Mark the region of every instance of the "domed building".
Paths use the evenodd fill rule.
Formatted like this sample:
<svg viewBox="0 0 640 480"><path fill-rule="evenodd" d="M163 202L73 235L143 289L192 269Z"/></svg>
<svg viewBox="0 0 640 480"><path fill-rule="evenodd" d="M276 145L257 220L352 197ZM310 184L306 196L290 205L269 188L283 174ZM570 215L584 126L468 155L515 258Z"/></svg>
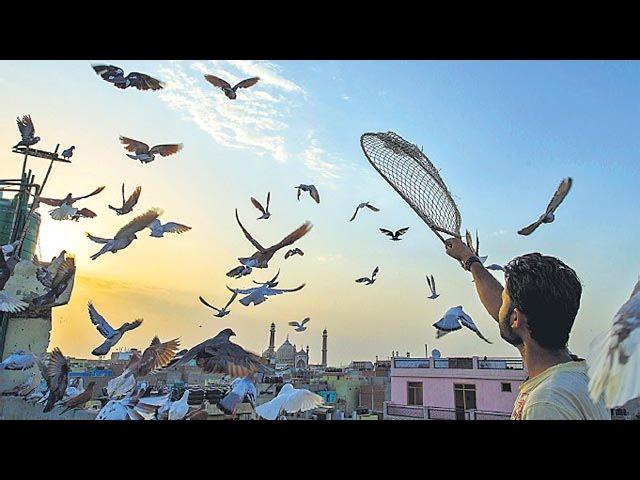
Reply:
<svg viewBox="0 0 640 480"><path fill-rule="evenodd" d="M268 359L272 365L275 365L276 369L286 369L290 368L301 369L307 369L309 365L309 346L306 347L306 351L302 348L298 351L295 345L290 343L288 336L283 344L275 350L275 324L272 323L270 330L270 343L268 348L262 354L263 357Z"/></svg>

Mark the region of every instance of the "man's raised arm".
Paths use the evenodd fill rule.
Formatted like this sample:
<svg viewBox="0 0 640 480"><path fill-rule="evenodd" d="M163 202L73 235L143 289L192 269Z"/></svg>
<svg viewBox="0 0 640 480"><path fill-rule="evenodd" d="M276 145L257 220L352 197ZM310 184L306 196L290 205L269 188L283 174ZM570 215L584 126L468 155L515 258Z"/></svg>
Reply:
<svg viewBox="0 0 640 480"><path fill-rule="evenodd" d="M479 261L471 263L470 268L479 297L486 310L497 322L499 319L499 313L502 303L502 295L503 287ZM447 254L464 264L469 258L475 256L475 253L461 240L457 238L450 238L445 243L445 249Z"/></svg>

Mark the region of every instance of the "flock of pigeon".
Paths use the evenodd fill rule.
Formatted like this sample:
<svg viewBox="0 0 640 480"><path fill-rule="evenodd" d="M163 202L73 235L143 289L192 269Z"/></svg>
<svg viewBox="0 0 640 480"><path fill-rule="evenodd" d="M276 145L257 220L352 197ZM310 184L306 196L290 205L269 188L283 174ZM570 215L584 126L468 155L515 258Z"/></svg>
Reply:
<svg viewBox="0 0 640 480"><path fill-rule="evenodd" d="M255 407L256 396L255 373L273 373L265 359L230 341L235 332L228 328L188 350L177 351L180 344L178 339L161 342L157 336L142 353L134 352L123 373L110 381L106 389L109 400L99 413L96 419L206 419L206 404L191 410L187 404L188 390L178 401L172 401L170 392L151 397L149 387L140 378L162 369L182 366L192 361L206 373L222 373L234 379L231 390L217 405L225 412L235 414L238 405L246 399ZM69 381L69 365L65 356L57 348L40 358L27 351L16 351L0 364L0 369L23 370L39 366L45 381L37 385L33 384L34 376L11 393L45 404L45 413L60 405L61 412L81 407L92 397L94 385L93 381L86 387ZM109 239L87 233L88 239L102 245L101 249L90 257L94 260L108 252L115 253L126 248L137 239L137 233L148 228L151 237L160 238L166 233L184 233L191 228L175 222L162 223L159 218L163 212L158 208L153 208L129 221ZM243 225L236 209L235 215L238 226L255 250L251 255L238 258L239 265L226 272L228 277L238 279L250 275L255 268L264 269L277 252L294 244L311 230L312 225L308 220L278 242L266 247L256 240ZM240 296L239 303L246 307L260 305L271 296L300 291L306 284L291 288L277 288L279 272L271 279L263 282L253 281L256 286L244 289L227 287L232 297L219 309L200 296L200 302L215 312L214 316L220 318L230 315L232 303ZM282 418L281 413L306 411L322 404L322 397L286 383L274 399L255 408L259 417L267 419ZM35 208L41 203L54 207L49 213L54 220L62 221L96 217L96 212L74 205L82 200L99 194L106 188L102 186L87 195L75 196L71 193L62 198L34 197ZM121 68L111 65L93 65L95 72L104 80L121 89L158 90L163 88L163 82L141 72L132 72L125 76ZM113 328L89 301L88 308L89 318L104 339L91 353L97 356L106 355L126 333L140 326L143 319L123 323L119 328ZM119 136L128 157L147 165L159 156L165 157L179 153L183 144L163 144L152 146L131 138ZM486 342L491 343L480 331L461 305L448 309L442 318L434 324L437 339L465 326ZM545 211L535 222L519 231L519 235L531 235L541 224L554 222L555 212L570 190L573 179L567 178L562 181ZM204 79L222 91L231 100L235 100L239 89L252 87L258 83L259 77L245 79L233 86L222 78L206 74ZM27 115L17 120L22 139L13 148L29 148L39 141L31 118ZM127 198L122 184L122 206L107 206L118 215L128 215L133 211L141 195L142 187L138 185ZM318 205L321 199L318 190L313 184L301 184L295 187L297 201L306 192ZM251 202L260 214L257 220L269 220L271 195L268 191L265 204L251 196ZM406 227L394 231L383 228L378 229L392 241L400 241L410 228ZM426 275L428 299L434 300L439 297L433 275ZM358 204L349 221L354 221L361 210L377 213L380 209L368 202ZM488 257L480 255L477 231L475 243L467 230L466 242L484 264ZM354 282L370 286L376 282L379 269L376 265L370 277L357 278ZM307 317L300 322L289 322L296 332L304 332L311 318ZM287 248L284 259L305 253L299 248ZM72 158L75 146L62 152L64 159ZM4 312L7 301L0 287L0 305ZM8 270L0 264L0 279L5 281ZM493 264L486 268L493 270L505 270L501 265Z"/></svg>

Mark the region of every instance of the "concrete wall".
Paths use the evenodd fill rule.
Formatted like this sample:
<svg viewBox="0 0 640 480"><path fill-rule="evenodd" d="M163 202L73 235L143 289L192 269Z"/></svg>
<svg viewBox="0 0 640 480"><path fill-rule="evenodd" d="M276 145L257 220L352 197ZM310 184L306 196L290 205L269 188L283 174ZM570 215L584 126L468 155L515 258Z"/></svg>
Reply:
<svg viewBox="0 0 640 480"><path fill-rule="evenodd" d="M33 405L22 398L14 397L0 397L0 420L94 420L99 410L75 410L69 411L60 416L61 408L57 407L52 411L47 413L43 413L44 405L40 404Z"/></svg>

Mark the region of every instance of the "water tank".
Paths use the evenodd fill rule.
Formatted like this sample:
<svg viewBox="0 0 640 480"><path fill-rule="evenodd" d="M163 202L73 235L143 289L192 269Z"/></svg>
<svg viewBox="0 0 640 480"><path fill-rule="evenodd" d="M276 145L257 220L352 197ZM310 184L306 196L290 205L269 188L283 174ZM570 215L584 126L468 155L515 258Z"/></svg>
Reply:
<svg viewBox="0 0 640 480"><path fill-rule="evenodd" d="M0 245L8 244L10 240L17 200L17 196L11 199L0 198ZM21 259L31 259L36 252L36 248L41 220L40 215L34 211L28 220L28 228L22 248L21 255ZM24 205L22 209L22 214L25 215L28 213L28 205Z"/></svg>

